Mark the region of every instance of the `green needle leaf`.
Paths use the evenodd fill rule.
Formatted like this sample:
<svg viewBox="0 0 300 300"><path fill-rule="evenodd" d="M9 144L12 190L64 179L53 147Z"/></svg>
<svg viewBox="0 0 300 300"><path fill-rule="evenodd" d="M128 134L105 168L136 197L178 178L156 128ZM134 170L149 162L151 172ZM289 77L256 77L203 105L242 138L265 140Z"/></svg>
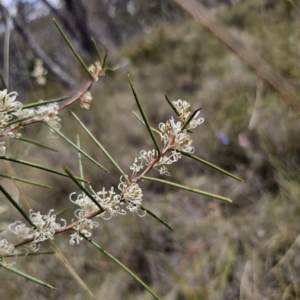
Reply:
<svg viewBox="0 0 300 300"><path fill-rule="evenodd" d="M172 227L170 226L165 222L157 216L154 213L142 206L141 205L141 209L145 211L154 218L164 225L169 229L172 231L174 231Z"/></svg>
<svg viewBox="0 0 300 300"><path fill-rule="evenodd" d="M148 121L139 102L138 98L131 81L129 73L128 74L128 78L131 88L132 91L138 107L143 119L146 126L151 137L153 141L157 151L158 151L159 156L161 156L161 152L158 144L155 138Z"/></svg>
<svg viewBox="0 0 300 300"><path fill-rule="evenodd" d="M70 140L58 130L57 129L53 127L49 124L45 122L43 122L47 125L52 129L59 135L67 142L76 149L87 158L95 164L100 168L106 172L109 173L109 171L104 167L100 164L94 159L85 152L74 143Z"/></svg>
<svg viewBox="0 0 300 300"><path fill-rule="evenodd" d="M8 87L4 79L2 74L0 72L0 79L5 90L6 88L8 91Z"/></svg>
<svg viewBox="0 0 300 300"><path fill-rule="evenodd" d="M36 227L29 217L28 216L24 211L18 204L9 194L3 187L4 186L0 185L0 189L1 191L7 198L11 203L20 213L28 222L29 224L35 228L36 228Z"/></svg>
<svg viewBox="0 0 300 300"><path fill-rule="evenodd" d="M116 66L112 68L108 67L106 67L105 70L108 71L114 72L120 69L122 67L120 66Z"/></svg>
<svg viewBox="0 0 300 300"><path fill-rule="evenodd" d="M92 139L97 145L105 155L115 167L120 173L120 174L124 176L124 178L127 178L127 176L121 168L117 163L110 155L106 150L96 138L88 129L81 121L77 116L76 114L72 112L72 113L74 117L81 126L85 131Z"/></svg>
<svg viewBox="0 0 300 300"><path fill-rule="evenodd" d="M182 132L188 125L198 112L201 111L202 108L200 108L198 109L191 114L181 129Z"/></svg>
<svg viewBox="0 0 300 300"><path fill-rule="evenodd" d="M80 235L84 238L95 247L104 254L108 257L115 263L125 271L134 279L143 287L156 299L160 300L160 298L151 290L149 286L144 282L128 268L120 261L107 251L104 249L99 245L89 238L88 238L83 235Z"/></svg>
<svg viewBox="0 0 300 300"><path fill-rule="evenodd" d="M104 58L101 68L104 70L105 69L107 57L107 51L106 49Z"/></svg>
<svg viewBox="0 0 300 300"><path fill-rule="evenodd" d="M165 97L165 98L168 103L172 109L173 109L177 116L179 115L178 111L177 110L173 104L169 99L166 94Z"/></svg>
<svg viewBox="0 0 300 300"><path fill-rule="evenodd" d="M70 177L69 176L62 172L57 171L43 166L32 163L18 159L2 156L0 156L0 160L1 159L18 163L32 167L36 168L52 173L66 177ZM77 180L88 183L88 181L84 179L77 177L76 178Z"/></svg>
<svg viewBox="0 0 300 300"><path fill-rule="evenodd" d="M36 278L29 275L14 268L8 265L3 263L4 262L0 262L0 266L1 266L7 270L12 272L18 275L36 283L51 289L55 289L54 287Z"/></svg>
<svg viewBox="0 0 300 300"><path fill-rule="evenodd" d="M6 126L7 127L8 127L14 124L20 123L20 124L24 121L26 121L34 118L40 115L41 114L34 114L34 115L18 119L17 117L16 119L12 121L7 123Z"/></svg>
<svg viewBox="0 0 300 300"><path fill-rule="evenodd" d="M241 182L245 182L244 180L237 176L209 162L205 160L194 155L189 154L179 150L175 150L181 153L183 155L191 158L208 166L224 174L237 180Z"/></svg>
<svg viewBox="0 0 300 300"><path fill-rule="evenodd" d="M98 57L100 64L101 65L102 65L102 61L100 53L97 45L94 38L91 38L92 41Z"/></svg>
<svg viewBox="0 0 300 300"><path fill-rule="evenodd" d="M4 257L22 257L29 256L44 255L53 254L57 253L53 251L50 251L46 252L39 252L25 253L10 255L4 255Z"/></svg>
<svg viewBox="0 0 300 300"><path fill-rule="evenodd" d="M134 112L132 112L139 121L144 125L145 125L145 123L137 113L133 111ZM152 131L159 135L160 135L160 131L154 128L155 127L150 127Z"/></svg>
<svg viewBox="0 0 300 300"><path fill-rule="evenodd" d="M25 183L30 184L41 187L46 188L52 189L52 187L48 185L41 184L36 182L21 178L16 177L14 176L10 176L5 174L1 174L0 172L0 177L3 177L15 180L15 181L19 181Z"/></svg>
<svg viewBox="0 0 300 300"><path fill-rule="evenodd" d="M25 109L39 106L48 104L62 101L67 99L71 97L68 96L63 97L55 99L42 101L41 101L33 103L29 103L29 104L23 106L22 109Z"/></svg>
<svg viewBox="0 0 300 300"><path fill-rule="evenodd" d="M143 176L143 179L158 182L165 184L181 189L191 192L199 194L216 199L232 203L232 200L228 198L218 195L207 192L201 190L195 189L185 186L168 181L156 178L151 177Z"/></svg>
<svg viewBox="0 0 300 300"><path fill-rule="evenodd" d="M42 148L44 148L51 151L58 152L60 152L57 149L47 146L44 145L28 139L23 138L17 138L19 139L15 139L19 141L19 140L25 142L32 144L33 144Z"/></svg>
<svg viewBox="0 0 300 300"><path fill-rule="evenodd" d="M75 184L90 198L96 205L101 211L101 212L105 212L105 211L99 203L99 202L95 200L95 199L89 191L84 187L81 184L67 168L64 168L65 171Z"/></svg>
<svg viewBox="0 0 300 300"><path fill-rule="evenodd" d="M84 178L83 168L82 161L81 153L79 151L78 154L78 161L79 171L81 178ZM77 141L77 145L80 149L81 147L80 142L80 138L79 134L76 135ZM85 186L85 184L84 183L80 183L83 185L81 186Z"/></svg>
<svg viewBox="0 0 300 300"><path fill-rule="evenodd" d="M88 74L91 79L94 80L86 65L78 53L69 40L63 31L60 26L54 18L52 19L62 36L74 54L85 70Z"/></svg>
<svg viewBox="0 0 300 300"><path fill-rule="evenodd" d="M64 209L63 209L59 211L55 214L56 216L57 217L61 215L70 209L71 208L66 208Z"/></svg>

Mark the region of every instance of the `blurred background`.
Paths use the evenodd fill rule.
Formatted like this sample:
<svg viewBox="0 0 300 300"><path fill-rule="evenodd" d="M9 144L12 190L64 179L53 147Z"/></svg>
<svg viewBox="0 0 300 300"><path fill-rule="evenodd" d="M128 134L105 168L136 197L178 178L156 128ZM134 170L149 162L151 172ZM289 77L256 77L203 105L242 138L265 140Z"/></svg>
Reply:
<svg viewBox="0 0 300 300"><path fill-rule="evenodd" d="M169 230L150 216L140 218L132 214L100 222L100 226L93 232L93 239L141 277L164 300L196 299L300 299L300 183L300 124L297 98L291 100L280 87L275 91L262 76L249 69L236 54L236 49L229 50L220 39L205 28L172 0L120 0L60 1L40 0L36 1L4 1L0 6L0 58L1 73L9 79L9 89L19 93L17 100L26 103L74 95L87 81L86 74L62 38L51 19L55 17L88 65L96 60L96 54L89 37L94 37L102 53L108 50L108 67L121 66L117 72L109 72L92 87L93 102L90 110L82 110L77 103L61 113L62 132L75 141L76 133L80 134L82 148L111 171L109 176L83 158L85 176L96 191L118 185L119 175L77 124L69 111L72 109L119 163L126 172L141 150L151 150L153 146L145 129L131 113L137 110L126 75L129 71L137 93L151 123L154 128L174 115L165 100L165 94L172 100L183 99L191 103L193 109L201 108L205 122L195 130L192 136L196 155L244 179L246 183L241 183L214 170L185 157L169 168L171 181L234 199L234 204L223 203L156 183L145 182L141 185L144 195L143 204L170 225L175 231ZM130 276L90 245L83 241L77 246L69 246L69 234L59 234L54 242L62 253L34 257L18 258L16 267L55 286L59 290L51 291L0 269L0 291L3 299L92 299L91 292L98 299L153 299ZM246 45L247 53L261 57L263 64L297 95L300 87L300 3L294 0L199 0L203 14L219 20L223 31L233 33L238 42ZM25 210L28 204L45 215L52 208L58 211L71 206L68 198L70 193L78 190L70 180L26 167L5 162L1 168L23 177L49 184L53 187L50 191L3 179L1 182ZM16 140L9 140L9 155L59 169L65 165L78 174L77 152L60 139L47 138L48 129L39 124L23 129L23 136L58 149L56 153ZM7 225L21 218L1 194L1 237L13 242L15 237L10 234ZM43 60L45 82L39 83L33 72L37 59ZM46 242L41 245L41 251L55 249L54 244ZM74 217L72 208L60 217L70 220Z"/></svg>

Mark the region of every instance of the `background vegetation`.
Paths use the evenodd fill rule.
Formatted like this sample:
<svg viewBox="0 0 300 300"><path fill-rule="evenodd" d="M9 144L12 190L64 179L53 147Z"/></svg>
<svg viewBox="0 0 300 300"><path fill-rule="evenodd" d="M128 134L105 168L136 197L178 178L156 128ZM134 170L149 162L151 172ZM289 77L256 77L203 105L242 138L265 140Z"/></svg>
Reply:
<svg viewBox="0 0 300 300"><path fill-rule="evenodd" d="M107 148L125 170L142 149L150 149L151 142L145 130L131 113L136 108L125 74L129 72L153 126L173 115L164 99L166 93L170 99L186 99L195 109L201 106L205 122L193 135L197 155L245 179L246 183L240 183L213 170L185 159L170 168L171 180L196 188L223 195L234 200L234 204L230 205L153 183L143 183L144 203L174 228L173 233L150 217L140 218L130 215L102 222L93 235L95 240L134 271L165 300L194 299L296 299L300 298L300 224L299 220L300 208L300 131L299 114L250 70L231 52L174 4L166 1L127 1L124 7L116 5L114 13L108 13L110 24L105 17L105 10L110 11L105 1L85 1L90 29L100 41L102 32L109 52L108 62L111 66L120 65L120 70L102 77L92 90L93 98L92 109L80 112L78 107L72 108L95 135ZM74 270L62 263L60 255L18 258L17 267L54 285L59 290L52 292L0 270L0 289L3 299L88 299L89 293L76 279L75 272L98 299L150 299L150 295L143 291L127 274L83 242L78 246L69 246L68 236L58 236L55 242ZM206 3L219 19L247 45L251 52L263 58L274 72L281 75L299 93L300 83L300 5L295 1L245 0L220 3L216 1ZM30 78L29 67L35 56L16 32L12 32L10 47L10 73L11 90L18 91L21 102L52 98L74 93L84 82L84 74L53 25L49 13L26 21L37 42L55 62L64 68L76 80L76 85L68 89L50 72L45 87L40 87ZM69 180L30 170L31 179L40 178L54 187L48 192L3 179L2 184L13 193L22 205L25 198L38 210L45 212L54 207L57 211L68 206L68 195L76 189ZM13 155L58 168L64 165L77 169L77 153L59 139L45 139L47 129L37 126L25 130L24 134L59 149L59 153L48 152L12 139L10 148ZM82 133L82 147L102 164L105 160L97 149L73 122L69 112L62 112L62 131L74 138L77 132ZM86 177L91 181L95 190L117 185L119 175L112 171L108 177L88 162L84 161ZM1 213L1 235L8 236L7 225L20 217L9 206L9 213ZM5 168L13 168L16 174L28 176L28 169L5 164ZM93 56L77 39L79 48L88 61L93 62ZM29 12L34 13L37 3L21 3ZM66 0L59 10L67 15ZM0 197L1 208L8 206L5 199ZM65 218L72 218L72 211L65 213ZM44 243L42 250L54 245ZM133 2L135 10L129 7Z"/></svg>

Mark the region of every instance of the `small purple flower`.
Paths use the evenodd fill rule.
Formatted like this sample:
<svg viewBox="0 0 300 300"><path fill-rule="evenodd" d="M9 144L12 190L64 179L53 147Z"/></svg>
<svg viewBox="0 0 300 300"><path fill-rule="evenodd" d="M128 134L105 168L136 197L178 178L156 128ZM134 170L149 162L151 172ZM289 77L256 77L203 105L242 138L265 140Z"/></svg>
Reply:
<svg viewBox="0 0 300 300"><path fill-rule="evenodd" d="M230 143L230 139L228 135L222 133L218 135L218 138L222 145L229 145Z"/></svg>

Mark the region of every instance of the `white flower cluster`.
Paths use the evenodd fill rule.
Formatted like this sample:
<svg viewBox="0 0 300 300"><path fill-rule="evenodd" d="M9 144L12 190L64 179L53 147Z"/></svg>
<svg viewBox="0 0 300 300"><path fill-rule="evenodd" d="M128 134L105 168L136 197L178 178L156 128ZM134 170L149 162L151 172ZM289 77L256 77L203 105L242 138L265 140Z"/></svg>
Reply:
<svg viewBox="0 0 300 300"><path fill-rule="evenodd" d="M187 101L178 100L172 102L178 113L178 121L176 122L173 117L165 123L159 123L160 135L163 145L162 152L167 152L158 159L158 154L157 150L146 151L142 150L139 157L135 159L134 163L130 168L132 171L132 179L136 177L138 173L143 167L144 162L148 166L154 163L153 168L157 170L162 175L170 175L165 165L171 164L177 161L181 158L181 154L178 150L191 154L196 150L192 146L192 141L189 136L188 131L195 128L204 122L204 118L197 118L200 112L199 110L183 130L184 126L192 114L190 105Z"/></svg>
<svg viewBox="0 0 300 300"><path fill-rule="evenodd" d="M58 118L59 107L58 103L50 103L50 104L38 106L35 110L36 117L34 117L34 120L42 121L46 122L53 127L59 130L61 127L60 121L61 121L59 117Z"/></svg>
<svg viewBox="0 0 300 300"><path fill-rule="evenodd" d="M191 115L192 114L190 105L187 101L178 100L172 102L178 113L178 117L179 121L175 122L173 117L165 123L160 123L159 126L161 138L162 142L163 140L164 148L167 147L174 150L180 150L187 153L192 154L194 151L194 147L191 146L192 142L189 136L188 131L195 128L204 122L204 118L197 118L200 112L199 110L188 124L183 130L183 127Z"/></svg>
<svg viewBox="0 0 300 300"><path fill-rule="evenodd" d="M10 138L20 138L21 134L15 129L9 130L5 130L5 127L9 126L9 122L11 122L14 117L21 120L20 122L24 121L29 122L44 121L48 123L53 127L59 130L61 127L60 122L60 118L58 117L59 107L58 103L52 103L45 105L39 105L36 109L32 108L23 109L23 104L15 99L19 95L15 92L7 93L6 89L0 92L0 136L6 136ZM0 156L5 155L5 142L0 142Z"/></svg>
<svg viewBox="0 0 300 300"><path fill-rule="evenodd" d="M140 214L143 194L141 189L137 183L132 183L128 184L127 182L123 181L121 177L119 186L118 187L122 192L123 196L122 200L126 202L127 204L126 209L127 209L131 212L135 212L141 217L145 216L146 212L144 210L144 214Z"/></svg>
<svg viewBox="0 0 300 300"><path fill-rule="evenodd" d="M0 91L0 128L2 128L6 127L16 113L21 110L23 106L21 102L15 101L18 94L15 92L7 93L6 89L2 91Z"/></svg>
<svg viewBox="0 0 300 300"><path fill-rule="evenodd" d="M79 206L80 208L75 211L75 216L78 220L74 229L76 232L72 234L70 242L72 245L76 243L83 239L82 234L86 237L92 236L89 230L91 230L99 225L98 223L90 219L88 219L93 213L97 213L99 211L99 207L86 195L79 194L76 200L72 200L72 195L76 193L72 193L70 196L70 201ZM105 211L97 216L102 218L108 220L114 216L116 216L119 214L124 215L127 213L122 209L120 208L121 202L121 196L115 193L113 187L112 187L110 191L106 191L104 187L102 191L95 193L90 186L93 193L94 198Z"/></svg>
<svg viewBox="0 0 300 300"><path fill-rule="evenodd" d="M18 221L15 222L10 225L9 228L14 234L18 236L19 242L28 239L33 239L32 243L25 245L36 251L38 250L38 243L42 242L49 239L54 239L55 232L59 229L65 227L67 221L63 220L64 224L62 227L60 223L56 223L56 214L51 215L54 210L49 211L48 215L41 215L39 211L36 213L30 210L30 219L35 226L36 227L27 227L25 224Z"/></svg>
<svg viewBox="0 0 300 300"><path fill-rule="evenodd" d="M35 79L37 84L42 86L46 84L46 76L48 72L47 69L44 68L43 61L40 59L35 59L34 64L34 68L31 74Z"/></svg>
<svg viewBox="0 0 300 300"><path fill-rule="evenodd" d="M93 99L91 94L88 90L80 99L80 104L81 108L88 109L90 108L91 102Z"/></svg>
<svg viewBox="0 0 300 300"><path fill-rule="evenodd" d="M100 76L104 76L105 75L105 71L106 70L102 69L100 62L96 61L96 62L88 67L88 70L91 74L94 79L95 82L98 81L98 80Z"/></svg>
<svg viewBox="0 0 300 300"><path fill-rule="evenodd" d="M72 197L75 193L70 194L70 201L80 207L80 208L76 210L74 214L77 219L76 224L73 228L76 232L70 235L70 245L78 244L83 238L83 236L90 237L92 229L99 226L98 222L92 220L92 217L100 217L106 220L108 220L119 215L126 215L126 210L120 207L125 203L127 204L126 209L131 212L135 212L142 217L146 213L140 214L143 194L142 191L136 183L128 185L127 182L124 182L121 177L120 183L118 187L122 192L123 196L116 194L113 187L107 192L104 187L101 191L95 193L91 187L90 188L93 193L93 197L105 211L99 214L99 208L87 195L83 194L78 195L77 199L73 200Z"/></svg>
<svg viewBox="0 0 300 300"><path fill-rule="evenodd" d="M8 243L6 239L4 239L0 241L0 261L1 259L1 258L6 256L9 255L17 255L19 252L15 250L15 248L13 244L12 243Z"/></svg>

